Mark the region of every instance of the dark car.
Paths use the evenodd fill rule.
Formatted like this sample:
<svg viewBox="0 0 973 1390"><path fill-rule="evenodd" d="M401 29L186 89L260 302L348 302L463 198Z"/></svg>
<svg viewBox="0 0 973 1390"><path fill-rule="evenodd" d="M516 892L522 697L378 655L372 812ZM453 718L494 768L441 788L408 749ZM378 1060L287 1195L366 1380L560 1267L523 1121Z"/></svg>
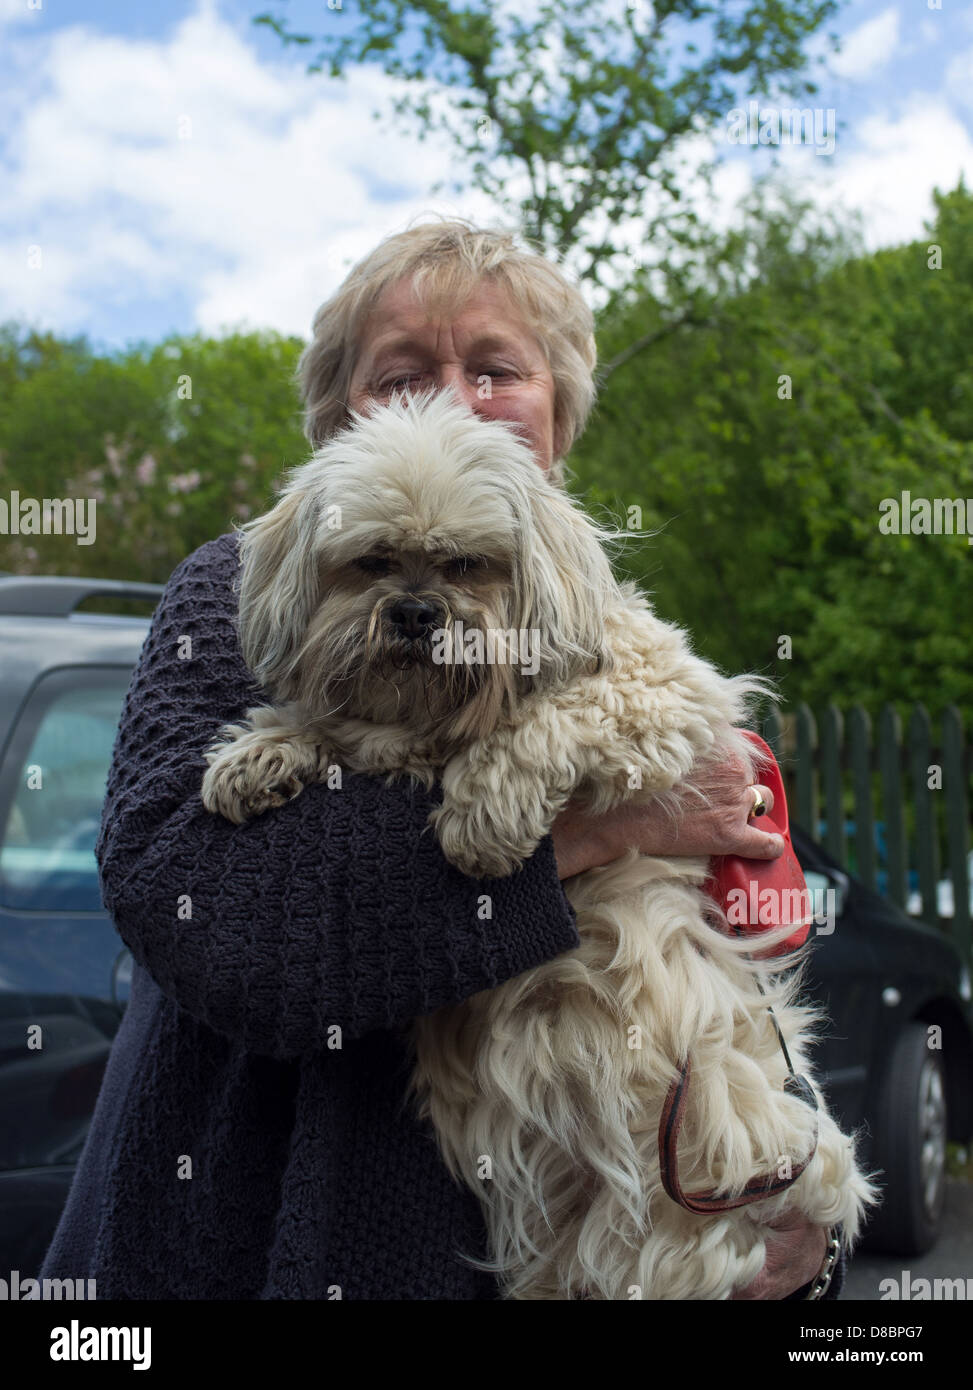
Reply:
<svg viewBox="0 0 973 1390"><path fill-rule="evenodd" d="M105 783L123 698L148 627L148 619L76 611L91 597L158 601L158 586L75 579L0 577L0 1269L35 1275L54 1231L87 1130L111 1044L126 1004L131 960L102 905L94 853ZM951 944L843 874L816 844L795 830L795 846L813 885L834 891L839 899L834 931L815 940L809 977L811 991L827 1008L833 1024L820 1044L819 1069L831 1102L846 1128L865 1126L866 1159L886 1171L889 1195L875 1238L905 1255L929 1247L941 1222L946 1136L965 1143L973 1129L970 1100L973 1048L969 977ZM941 1029L941 1048L929 1046L935 1028Z"/></svg>
<svg viewBox="0 0 973 1390"><path fill-rule="evenodd" d="M57 1222L88 1127L109 1051L121 1018L127 992L129 957L102 905L94 853L107 772L123 699L148 626L146 619L74 611L92 596L158 601L160 587L69 579L4 577L0 579L0 1270L35 1274Z"/></svg>
<svg viewBox="0 0 973 1390"><path fill-rule="evenodd" d="M799 828L792 828L793 843L810 886L828 884L838 898L833 932L814 936L808 978L809 994L826 1008L831 1024L817 1046L817 1063L833 1111L845 1129L862 1129L864 1163L882 1171L883 1204L869 1225L868 1246L904 1255L918 1254L933 1246L942 1220L947 1139L965 1145L973 1132L973 1010L969 967L941 931L910 919L893 904L842 871L833 859Z"/></svg>

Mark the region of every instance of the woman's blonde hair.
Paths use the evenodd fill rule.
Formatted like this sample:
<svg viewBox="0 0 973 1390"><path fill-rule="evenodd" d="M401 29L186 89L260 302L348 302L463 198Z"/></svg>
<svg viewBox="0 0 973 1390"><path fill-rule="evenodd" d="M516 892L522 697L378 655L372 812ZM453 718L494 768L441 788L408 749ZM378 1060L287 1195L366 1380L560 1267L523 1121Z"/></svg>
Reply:
<svg viewBox="0 0 973 1390"><path fill-rule="evenodd" d="M460 308L472 292L486 280L499 284L535 335L544 351L555 383L554 425L565 455L582 433L595 400L596 351L593 315L578 289L547 258L518 246L511 232L481 228L462 219L427 222L390 236L354 266L336 292L318 309L313 322L313 337L299 359L297 374L305 406L304 431L311 445L316 448L347 422L347 400L365 324L381 293L404 277L410 277L416 297L427 311Z"/></svg>

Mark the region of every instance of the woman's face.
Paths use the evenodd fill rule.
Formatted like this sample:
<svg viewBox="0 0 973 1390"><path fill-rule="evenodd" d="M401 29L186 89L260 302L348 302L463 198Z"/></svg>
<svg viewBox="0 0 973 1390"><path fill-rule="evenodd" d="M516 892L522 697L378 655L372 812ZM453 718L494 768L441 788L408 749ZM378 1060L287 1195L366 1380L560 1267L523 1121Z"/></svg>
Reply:
<svg viewBox="0 0 973 1390"><path fill-rule="evenodd" d="M486 418L518 422L538 462L546 472L561 451L554 424L554 381L542 347L499 287L485 282L459 311L428 316L416 300L407 279L387 288L367 321L349 392L349 406L359 411L370 401L387 401L394 387L443 389L451 384L472 411Z"/></svg>

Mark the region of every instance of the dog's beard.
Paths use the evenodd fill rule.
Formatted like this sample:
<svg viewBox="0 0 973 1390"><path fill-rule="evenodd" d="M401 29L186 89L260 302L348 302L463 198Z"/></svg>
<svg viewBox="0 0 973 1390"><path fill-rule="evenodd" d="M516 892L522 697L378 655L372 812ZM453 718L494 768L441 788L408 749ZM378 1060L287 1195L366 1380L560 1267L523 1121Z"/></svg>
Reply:
<svg viewBox="0 0 973 1390"><path fill-rule="evenodd" d="M333 589L313 617L298 657L298 700L310 713L367 720L379 724L405 725L435 735L444 747L460 741L485 737L529 684L518 668L514 652L501 661L461 659L465 649L455 641L457 623L461 633L510 630L505 614L492 612L466 595L422 591L354 594ZM417 597L437 611L434 623L421 636L406 637L389 618L393 609L405 597Z"/></svg>

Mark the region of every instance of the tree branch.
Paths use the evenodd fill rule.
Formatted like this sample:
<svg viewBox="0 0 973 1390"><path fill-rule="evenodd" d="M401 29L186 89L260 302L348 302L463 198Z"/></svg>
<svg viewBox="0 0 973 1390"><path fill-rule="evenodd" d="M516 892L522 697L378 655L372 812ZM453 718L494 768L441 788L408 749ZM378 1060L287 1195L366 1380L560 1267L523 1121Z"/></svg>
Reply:
<svg viewBox="0 0 973 1390"><path fill-rule="evenodd" d="M691 325L697 327L715 326L715 320L711 318L700 318L691 310L687 310L684 314L669 323L638 339L597 370L600 388L613 373L637 355L662 340L670 336L684 326Z"/></svg>

